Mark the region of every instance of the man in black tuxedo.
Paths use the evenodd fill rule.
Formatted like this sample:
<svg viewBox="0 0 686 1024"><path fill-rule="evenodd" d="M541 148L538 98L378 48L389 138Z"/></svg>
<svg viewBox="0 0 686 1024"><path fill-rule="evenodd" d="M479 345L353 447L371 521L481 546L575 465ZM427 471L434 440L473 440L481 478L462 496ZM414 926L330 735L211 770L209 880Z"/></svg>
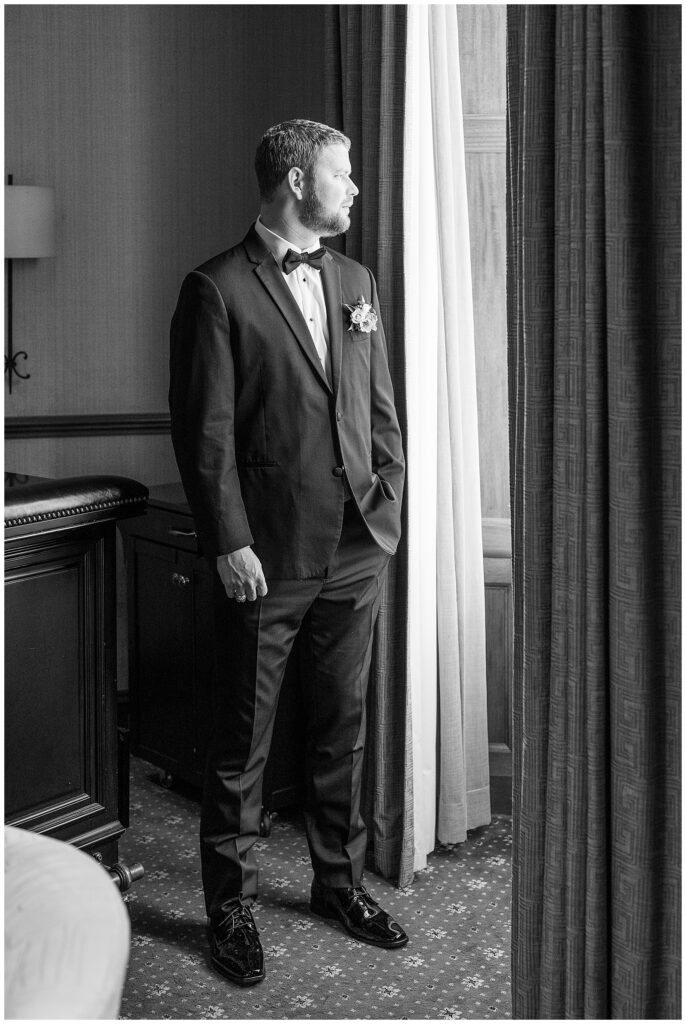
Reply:
<svg viewBox="0 0 686 1024"><path fill-rule="evenodd" d="M356 187L352 181L348 138L326 125L296 119L269 128L258 146L255 164L262 201L260 215L241 243L208 261L185 278L172 322L170 402L173 446L204 554L217 564L216 629L221 661L214 737L208 761L201 822L201 856L213 964L237 984L253 984L264 978L263 954L251 909L257 895L257 870L251 848L259 835L263 770L268 755L280 685L294 638L302 632L309 666L302 681L307 711L307 794L305 822L314 875L310 907L315 914L336 919L357 939L388 948L404 946L408 937L361 886L367 832L360 815L361 776L365 731L365 699L373 633L385 571L399 541L404 462L374 278L367 268L323 246L320 240L348 230Z"/></svg>

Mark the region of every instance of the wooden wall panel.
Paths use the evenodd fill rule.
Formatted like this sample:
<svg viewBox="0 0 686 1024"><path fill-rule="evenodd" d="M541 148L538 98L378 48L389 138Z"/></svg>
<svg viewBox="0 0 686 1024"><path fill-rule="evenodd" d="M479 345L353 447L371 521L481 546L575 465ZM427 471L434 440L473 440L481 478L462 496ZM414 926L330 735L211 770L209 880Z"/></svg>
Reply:
<svg viewBox="0 0 686 1024"><path fill-rule="evenodd" d="M505 110L506 80L506 5L472 4L457 6L457 13L460 49L461 83L463 114L468 115L503 115Z"/></svg>
<svg viewBox="0 0 686 1024"><path fill-rule="evenodd" d="M507 407L506 269L505 115L506 107L505 75L506 11L505 5L457 5L458 22L472 265L479 425L482 514L486 517L509 517L509 454Z"/></svg>
<svg viewBox="0 0 686 1024"><path fill-rule="evenodd" d="M487 673L487 700L491 801L494 813L512 813L512 734L511 729L513 658L513 602L510 522L502 519L484 519L483 524Z"/></svg>
<svg viewBox="0 0 686 1024"><path fill-rule="evenodd" d="M509 448L507 406L507 329L505 289L506 285L505 160L505 152L479 152L466 155L469 192L470 244L472 256L479 435L482 513L486 517L509 516Z"/></svg>
<svg viewBox="0 0 686 1024"><path fill-rule="evenodd" d="M512 760L511 743L512 649L512 577L510 527L508 410L507 397L506 234L506 142L505 129L506 7L502 5L457 5L473 285L484 561L487 656L487 686L491 803L495 813L511 813Z"/></svg>

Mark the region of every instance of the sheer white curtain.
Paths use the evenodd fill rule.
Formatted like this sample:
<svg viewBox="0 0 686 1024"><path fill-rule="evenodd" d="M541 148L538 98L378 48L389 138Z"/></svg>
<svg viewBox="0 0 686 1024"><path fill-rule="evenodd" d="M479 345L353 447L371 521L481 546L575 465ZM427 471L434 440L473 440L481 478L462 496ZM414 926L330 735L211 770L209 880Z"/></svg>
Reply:
<svg viewBox="0 0 686 1024"><path fill-rule="evenodd" d="M484 592L472 293L456 6L452 5L408 5L404 203L408 446L408 549L409 553L408 670L412 707L415 870L424 867L437 837L444 843L462 842L468 829L490 822L486 689Z"/></svg>

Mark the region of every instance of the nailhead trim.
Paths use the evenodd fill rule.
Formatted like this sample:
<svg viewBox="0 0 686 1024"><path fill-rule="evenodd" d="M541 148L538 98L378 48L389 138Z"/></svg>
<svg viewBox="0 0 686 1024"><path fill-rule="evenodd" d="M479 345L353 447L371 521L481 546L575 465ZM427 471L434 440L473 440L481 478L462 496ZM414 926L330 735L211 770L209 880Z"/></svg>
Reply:
<svg viewBox="0 0 686 1024"><path fill-rule="evenodd" d="M34 515L5 520L5 528L52 520L69 516L94 512L131 504L145 504L140 498L123 498L113 500L46 512Z"/></svg>

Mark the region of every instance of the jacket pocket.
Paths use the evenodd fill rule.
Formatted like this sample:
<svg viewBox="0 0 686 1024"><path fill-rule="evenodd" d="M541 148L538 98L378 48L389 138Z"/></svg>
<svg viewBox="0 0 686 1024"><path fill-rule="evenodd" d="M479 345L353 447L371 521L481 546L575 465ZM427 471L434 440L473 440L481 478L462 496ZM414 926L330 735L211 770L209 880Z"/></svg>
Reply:
<svg viewBox="0 0 686 1024"><path fill-rule="evenodd" d="M236 466L243 469L262 468L277 467L279 464L277 460L265 458L257 456L236 456Z"/></svg>
<svg viewBox="0 0 686 1024"><path fill-rule="evenodd" d="M385 498L390 502L396 502L397 498L395 492L390 484L382 478L377 473L373 473L373 481L378 483Z"/></svg>

